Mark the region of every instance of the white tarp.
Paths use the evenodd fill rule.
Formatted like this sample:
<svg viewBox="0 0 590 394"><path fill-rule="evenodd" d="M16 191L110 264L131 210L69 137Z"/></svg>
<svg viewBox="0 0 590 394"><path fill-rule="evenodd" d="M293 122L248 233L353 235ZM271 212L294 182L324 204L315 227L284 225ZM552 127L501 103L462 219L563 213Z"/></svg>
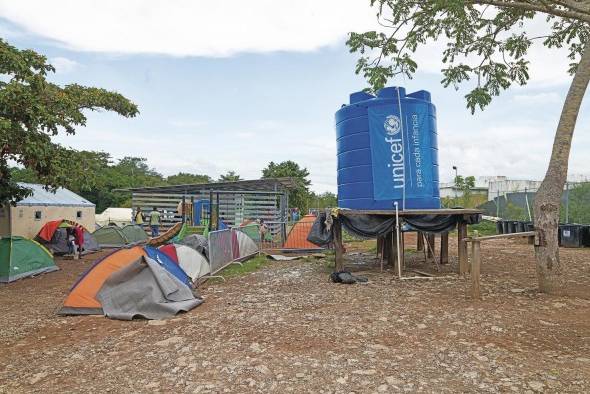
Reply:
<svg viewBox="0 0 590 394"><path fill-rule="evenodd" d="M206 258L201 254L189 246L183 245L175 244L176 252L178 259L179 265L190 278L194 281L210 273L210 265Z"/></svg>

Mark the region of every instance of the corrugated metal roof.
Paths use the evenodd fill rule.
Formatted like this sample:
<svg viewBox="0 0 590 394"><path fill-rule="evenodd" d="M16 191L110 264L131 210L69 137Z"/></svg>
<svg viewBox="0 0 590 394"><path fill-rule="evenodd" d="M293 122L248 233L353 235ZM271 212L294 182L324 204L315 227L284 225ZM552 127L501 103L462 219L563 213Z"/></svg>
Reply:
<svg viewBox="0 0 590 394"><path fill-rule="evenodd" d="M196 191L212 190L225 191L275 191L275 185L280 192L283 189L291 190L297 186L294 178L288 177L282 177L280 178L264 178L252 180L246 180L223 182L218 182L194 184L174 185L147 187L141 187L121 189L115 189L112 191L143 192L161 192L165 193L176 192L181 193L186 191L188 193Z"/></svg>
<svg viewBox="0 0 590 394"><path fill-rule="evenodd" d="M42 184L19 183L19 185L33 190L33 194L17 203L17 205L24 206L39 206L43 205L58 206L68 206L93 207L96 205L67 189L63 188L59 188L54 192L45 190Z"/></svg>

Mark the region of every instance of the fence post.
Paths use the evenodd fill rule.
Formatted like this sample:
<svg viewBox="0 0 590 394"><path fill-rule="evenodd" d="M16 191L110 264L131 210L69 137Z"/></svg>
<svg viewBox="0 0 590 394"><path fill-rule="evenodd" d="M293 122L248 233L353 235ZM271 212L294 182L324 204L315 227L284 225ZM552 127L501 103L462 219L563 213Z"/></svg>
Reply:
<svg viewBox="0 0 590 394"><path fill-rule="evenodd" d="M481 262L480 245L481 241L477 240L478 235L477 232L472 240L472 247L471 270L472 294L472 298L477 299L481 299L480 286L480 268Z"/></svg>
<svg viewBox="0 0 590 394"><path fill-rule="evenodd" d="M566 184L566 192L565 211L565 223L569 223L569 184L566 180L565 186Z"/></svg>
<svg viewBox="0 0 590 394"><path fill-rule="evenodd" d="M467 236L467 225L465 221L461 219L458 224L458 248L459 270L459 274L464 276L467 271L467 245L465 240L464 240Z"/></svg>

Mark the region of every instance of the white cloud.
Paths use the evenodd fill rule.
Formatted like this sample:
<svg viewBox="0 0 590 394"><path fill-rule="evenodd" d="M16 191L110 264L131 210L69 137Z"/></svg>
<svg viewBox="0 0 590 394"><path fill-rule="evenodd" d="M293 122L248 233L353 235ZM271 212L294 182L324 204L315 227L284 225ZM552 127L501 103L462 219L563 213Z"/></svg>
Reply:
<svg viewBox="0 0 590 394"><path fill-rule="evenodd" d="M203 120L191 120L177 119L173 119L168 122L169 124L170 125L176 128L187 129L196 129L203 128L203 126L207 125L207 122Z"/></svg>
<svg viewBox="0 0 590 394"><path fill-rule="evenodd" d="M93 1L61 0L44 1L40 0L0 0L0 13L3 17L33 33L55 40L74 50L121 53L152 53L182 56L188 55L221 57L243 52L296 51L310 51L339 42L350 30L363 30L375 24L374 12L369 8L368 1L356 0L293 0L207 1L179 0L172 2L165 0L97 0Z"/></svg>
<svg viewBox="0 0 590 394"><path fill-rule="evenodd" d="M56 69L56 73L68 73L72 71L78 67L79 63L73 60L63 57L54 57L49 59L49 63L53 65Z"/></svg>
<svg viewBox="0 0 590 394"><path fill-rule="evenodd" d="M537 92L539 93L522 94L518 94L513 97L512 101L520 105L531 105L556 104L562 104L565 99L561 95L555 92Z"/></svg>
<svg viewBox="0 0 590 394"><path fill-rule="evenodd" d="M329 45L340 44L348 32L382 29L376 22L376 9L370 9L368 0L291 0L212 1L176 0L172 2L165 0L51 0L0 0L0 13L2 17L27 31L55 41L69 49L84 51L126 54L163 54L177 56L225 57L241 53L261 53L277 51L312 51ZM566 71L569 63L565 49L547 49L537 41L529 50L531 84L550 86L566 83L571 79ZM420 71L438 74L443 66L440 59L447 40L440 39L420 47L416 55ZM548 22L540 16L521 27L531 36L541 36L547 32Z"/></svg>

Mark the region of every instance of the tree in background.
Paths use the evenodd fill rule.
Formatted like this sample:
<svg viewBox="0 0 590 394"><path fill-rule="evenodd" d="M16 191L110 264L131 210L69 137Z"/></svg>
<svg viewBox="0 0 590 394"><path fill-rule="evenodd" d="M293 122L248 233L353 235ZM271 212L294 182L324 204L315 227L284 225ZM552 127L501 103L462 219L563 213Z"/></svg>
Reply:
<svg viewBox="0 0 590 394"><path fill-rule="evenodd" d="M242 180L240 176L234 171L228 171L226 174L222 175L220 175L219 180L219 182L229 182L238 181Z"/></svg>
<svg viewBox="0 0 590 394"><path fill-rule="evenodd" d="M427 42L445 40L447 44L442 60L446 65L442 70L444 86L458 88L460 84L476 79L466 97L467 106L473 113L478 106L482 110L500 93L514 84L525 85L529 79L527 53L533 42L540 41L548 48L567 47L571 63L569 71L573 76L555 135L552 154L546 175L536 195L534 207L535 221L539 242L535 247L538 283L541 291L559 293L564 290L563 267L559 259L558 230L560 199L566 180L572 138L581 104L590 79L590 2L577 0L549 1L477 0L468 1L458 0L370 0L371 5L378 5L378 22L388 31L382 32L351 33L347 43L352 51L361 54L355 71L364 75L374 90L384 87L387 80L397 75L412 77L418 66L414 58L416 49ZM533 36L527 33L527 23L534 19L545 22L545 33Z"/></svg>
<svg viewBox="0 0 590 394"><path fill-rule="evenodd" d="M296 185L294 189L289 192L289 203L290 207L298 207L300 211L303 215L308 211L309 203L309 186L311 182L308 178L310 174L306 168L302 168L296 163L290 160L279 163L270 162L266 168L262 170L262 178L273 178L290 177L294 179Z"/></svg>
<svg viewBox="0 0 590 394"><path fill-rule="evenodd" d="M208 175L194 174L179 172L178 174L169 176L166 179L166 183L169 185L197 184L208 183L213 182L212 178Z"/></svg>
<svg viewBox="0 0 590 394"><path fill-rule="evenodd" d="M40 183L52 188L66 185L70 177L78 175L78 179L84 184L85 163L80 161L78 152L64 147L51 141L51 137L63 130L67 134L75 134L75 127L85 126L87 119L83 111L103 109L116 112L124 117L132 117L138 114L137 106L118 93L74 84L61 87L46 80L47 74L56 70L47 61L46 57L31 50L19 50L0 39L0 72L3 77L0 81L0 205L14 203L30 194L31 190L19 186L12 178L9 161L16 162L35 174Z"/></svg>
<svg viewBox="0 0 590 394"><path fill-rule="evenodd" d="M564 223L568 222L571 223L590 224L590 183L586 182L575 184L564 194L564 203L562 203L561 216L561 221ZM567 204L568 217L566 219L566 202Z"/></svg>
<svg viewBox="0 0 590 394"><path fill-rule="evenodd" d="M309 193L309 201L308 206L311 208L325 209L326 208L334 208L338 206L337 197L334 193L330 192L326 192L317 194L313 191Z"/></svg>
<svg viewBox="0 0 590 394"><path fill-rule="evenodd" d="M527 214L525 209L519 206L514 204L508 201L503 211L503 219L513 220L518 221L524 221L528 220Z"/></svg>
<svg viewBox="0 0 590 394"><path fill-rule="evenodd" d="M72 172L61 185L96 204L96 211L100 212L109 207L129 207L131 203L129 193L113 191L117 189L145 186L157 186L165 184L164 178L157 172L149 167L144 158L126 157L114 163L110 155L105 152L81 151L71 153L83 169L82 173ZM41 183L39 177L31 169L11 168L12 181L18 182Z"/></svg>
<svg viewBox="0 0 590 394"><path fill-rule="evenodd" d="M460 175L457 175L454 180L456 189L458 189L461 193L462 206L467 207L471 205L472 190L475 186L475 176L470 176L464 177ZM455 202L459 204L459 201Z"/></svg>

